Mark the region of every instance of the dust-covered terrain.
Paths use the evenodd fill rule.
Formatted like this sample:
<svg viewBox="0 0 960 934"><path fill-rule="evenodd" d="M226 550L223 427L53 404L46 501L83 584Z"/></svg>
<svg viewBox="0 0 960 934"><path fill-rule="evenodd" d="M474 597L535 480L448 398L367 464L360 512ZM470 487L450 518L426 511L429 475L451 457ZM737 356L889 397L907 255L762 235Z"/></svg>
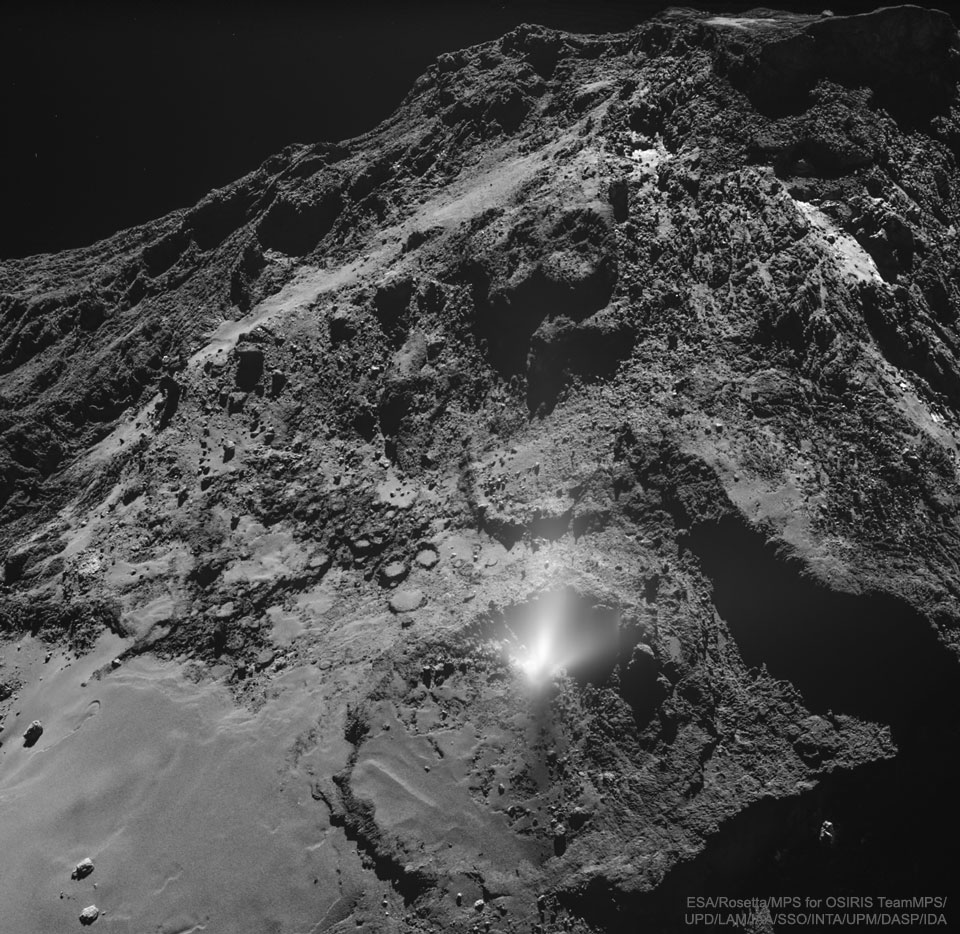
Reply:
<svg viewBox="0 0 960 934"><path fill-rule="evenodd" d="M945 895L954 872L940 845L960 832L954 781L960 638L960 268L956 243L960 209L960 43L949 16L913 6L853 16L673 11L619 35L582 36L525 25L500 40L439 57L388 121L355 140L292 146L197 205L83 249L0 263L0 927L28 934L81 928L130 934L697 930L684 915L688 897ZM733 929L786 930L759 914Z"/></svg>

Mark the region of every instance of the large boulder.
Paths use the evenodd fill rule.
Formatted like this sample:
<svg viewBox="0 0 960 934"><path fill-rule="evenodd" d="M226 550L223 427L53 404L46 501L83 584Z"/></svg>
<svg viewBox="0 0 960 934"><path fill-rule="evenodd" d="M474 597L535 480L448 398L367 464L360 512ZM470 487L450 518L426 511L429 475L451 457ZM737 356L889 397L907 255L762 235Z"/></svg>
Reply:
<svg viewBox="0 0 960 934"><path fill-rule="evenodd" d="M71 879L79 880L89 876L94 870L94 865L92 860L88 857L86 857L77 864L71 875Z"/></svg>
<svg viewBox="0 0 960 934"><path fill-rule="evenodd" d="M27 729L23 735L24 746L29 748L36 744L43 732L43 727L41 721L35 719Z"/></svg>

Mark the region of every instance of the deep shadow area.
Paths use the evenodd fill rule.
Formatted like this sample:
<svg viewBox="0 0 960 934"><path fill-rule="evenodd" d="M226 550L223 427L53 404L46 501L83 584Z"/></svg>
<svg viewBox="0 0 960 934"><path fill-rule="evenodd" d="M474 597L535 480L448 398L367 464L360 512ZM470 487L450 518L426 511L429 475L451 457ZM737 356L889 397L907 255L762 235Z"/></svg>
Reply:
<svg viewBox="0 0 960 934"><path fill-rule="evenodd" d="M948 14L911 4L878 9L866 15L828 17L809 23L794 34L763 43L751 62L730 68L730 76L735 85L742 89L761 113L775 117L804 112L809 103L808 94L822 78L853 88L868 86L874 91L876 102L905 127L925 126L936 115L947 111L954 97L957 72L953 55L955 28Z"/></svg>
<svg viewBox="0 0 960 934"><path fill-rule="evenodd" d="M148 1L125 5L98 0L80 5L56 0L39 0L5 10L7 49L0 63L0 96L9 124L18 128L5 149L4 225L0 233L0 258L77 247L197 201L212 189L235 180L293 141L342 140L364 132L389 114L423 70L441 53L497 38L523 22L588 33L625 30L672 5L668 0L619 0L589 5L571 0L515 0L511 2L415 0L399 5L375 0L359 5L306 4L293 0L271 3L194 4ZM745 11L757 4L747 2L698 4L715 13ZM868 0L846 0L830 5L837 14L875 8ZM780 3L780 8L809 10L808 4ZM212 243L220 235L217 228L200 238Z"/></svg>
<svg viewBox="0 0 960 934"><path fill-rule="evenodd" d="M533 337L539 326L549 319L559 319L569 327L604 307L610 299L615 277L605 266L599 266L596 272L580 281L564 282L551 278L538 266L524 281L488 297L483 275L479 274L470 284L474 286L474 299L477 306L475 329L478 337L487 348L488 358L495 369L506 378L526 371Z"/></svg>
<svg viewBox="0 0 960 934"><path fill-rule="evenodd" d="M899 751L895 758L850 771L826 772L815 788L788 798L762 800L730 820L710 839L701 855L674 868L654 894L624 897L612 890L596 892L592 899L575 898L578 910L616 931L627 917L643 917L653 931L676 931L688 894L759 898L785 892L818 897L944 895L952 889L953 865L942 858L942 844L960 834L960 804L956 801L953 763L960 741L955 712L960 695L957 666L937 640L930 624L902 600L886 593L852 594L832 591L806 575L801 564L782 555L740 519L731 515L695 526L685 540L714 584L714 603L728 625L746 662L794 683L812 710L842 712L890 724ZM818 830L825 819L835 824L835 843L824 844Z"/></svg>
<svg viewBox="0 0 960 934"><path fill-rule="evenodd" d="M850 594L829 589L808 576L800 563L780 555L737 517L729 516L694 527L685 543L699 558L704 571L713 582L715 607L727 623L748 666L766 666L773 676L792 682L812 710L842 712L891 725L898 740L929 707L935 696L960 675L928 621L895 595L878 593Z"/></svg>
<svg viewBox="0 0 960 934"><path fill-rule="evenodd" d="M626 895L599 878L589 890L562 893L561 900L573 911L609 931L634 930L671 934L679 930L714 931L717 925L685 923L688 896L768 899L780 895L822 899L821 911L831 899L872 898L872 907L833 910L848 917L856 911L884 911L876 897L898 898L951 895L955 874L952 861L943 857L942 845L960 832L960 810L953 799L953 777L944 760L945 749L956 748L957 732L942 734L951 744L924 754L910 754L848 772L830 774L815 789L787 798L768 798L755 803L724 824L697 857L676 865L653 893ZM835 827L835 843L820 841L820 827L828 819ZM950 930L956 930L959 912L948 903L945 912ZM796 925L774 922L772 929L780 933L798 929ZM797 911L790 904L770 910L773 916ZM806 929L822 931L826 927L812 923ZM854 930L876 930L863 924Z"/></svg>
<svg viewBox="0 0 960 934"><path fill-rule="evenodd" d="M896 757L851 770L823 770L816 785L790 796L759 800L722 825L696 857L677 864L652 893L625 892L603 877L595 877L587 887L558 893L565 907L607 931L640 930L672 934L678 930L715 931L717 926L685 921L687 897L712 895L739 898L791 895L825 899L871 896L873 906L849 911L886 911L876 899L951 894L955 875L952 861L943 858L943 845L960 835L960 806L955 793L954 761L960 744L960 728L955 715L960 697L957 667L925 618L894 595L841 593L826 588L806 574L802 564L783 555L737 517L729 515L694 525L684 541L713 583L715 605L729 627L746 662L794 683L812 710L850 714L890 724L898 750ZM833 824L834 842L821 840L820 829L825 820ZM948 904L946 917L954 930L958 913ZM797 929L784 921L770 928L776 932ZM654 664L635 651L651 672ZM788 905L772 913L796 911ZM812 922L806 929L825 929Z"/></svg>
<svg viewBox="0 0 960 934"><path fill-rule="evenodd" d="M590 379L609 377L614 373L622 360L632 352L636 336L634 328L626 321L601 312L583 322L575 323L564 317L543 322L528 341L527 370L527 405L531 413L545 414L552 411L563 388L575 377Z"/></svg>
<svg viewBox="0 0 960 934"><path fill-rule="evenodd" d="M342 208L342 201L338 192L331 192L311 203L294 203L281 198L272 205L260 223L258 230L258 239L264 248L277 250L291 256L302 256L313 250L330 230L338 217Z"/></svg>

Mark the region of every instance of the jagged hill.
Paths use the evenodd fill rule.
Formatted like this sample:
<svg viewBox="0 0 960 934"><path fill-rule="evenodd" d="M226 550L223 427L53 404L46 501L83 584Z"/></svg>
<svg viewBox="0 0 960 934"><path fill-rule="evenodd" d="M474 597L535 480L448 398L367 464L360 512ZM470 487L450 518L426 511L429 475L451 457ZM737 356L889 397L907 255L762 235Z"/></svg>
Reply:
<svg viewBox="0 0 960 934"><path fill-rule="evenodd" d="M225 684L253 719L253 761L280 742L270 731L284 709L287 779L312 792L295 814L319 813L341 862L315 868L318 930L465 930L484 920L510 930L631 930L639 914L653 930L677 930L682 894L841 891L947 881L926 835L958 824L943 747L957 739L949 708L957 700L960 377L956 248L960 143L957 33L946 14L902 6L850 18L755 11L737 17L676 10L620 35L582 37L525 25L497 41L440 57L387 122L353 141L293 146L198 205L84 249L0 266L0 534L5 551L2 627L87 652L105 628L124 663L189 659L204 692ZM126 915L145 926L164 908L127 897ZM833 843L818 834L825 818L838 828Z"/></svg>

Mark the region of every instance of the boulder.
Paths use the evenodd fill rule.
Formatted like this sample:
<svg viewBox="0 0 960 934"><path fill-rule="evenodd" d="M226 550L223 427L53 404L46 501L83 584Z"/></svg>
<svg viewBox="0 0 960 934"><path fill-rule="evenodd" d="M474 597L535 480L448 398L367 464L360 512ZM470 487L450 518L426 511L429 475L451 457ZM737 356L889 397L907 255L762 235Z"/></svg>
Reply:
<svg viewBox="0 0 960 934"><path fill-rule="evenodd" d="M84 878L91 874L94 870L94 865L91 859L88 856L79 862L71 874L71 879L79 880Z"/></svg>
<svg viewBox="0 0 960 934"><path fill-rule="evenodd" d="M397 585L405 579L409 571L409 567L405 561L399 560L388 562L380 570L380 577L381 583L385 586Z"/></svg>
<svg viewBox="0 0 960 934"><path fill-rule="evenodd" d="M35 719L27 729L23 735L24 747L31 747L36 744L43 732L43 727L41 721Z"/></svg>
<svg viewBox="0 0 960 934"><path fill-rule="evenodd" d="M417 553L416 558L416 562L422 567L429 569L435 566L438 562L439 558L437 552L432 548L424 548Z"/></svg>
<svg viewBox="0 0 960 934"><path fill-rule="evenodd" d="M93 924L99 916L99 909L94 905L90 905L81 911L79 918L80 923L85 926Z"/></svg>
<svg viewBox="0 0 960 934"><path fill-rule="evenodd" d="M389 602L389 607L391 611L397 614L412 612L423 606L426 601L426 596L421 590L413 588L400 590L394 593Z"/></svg>

